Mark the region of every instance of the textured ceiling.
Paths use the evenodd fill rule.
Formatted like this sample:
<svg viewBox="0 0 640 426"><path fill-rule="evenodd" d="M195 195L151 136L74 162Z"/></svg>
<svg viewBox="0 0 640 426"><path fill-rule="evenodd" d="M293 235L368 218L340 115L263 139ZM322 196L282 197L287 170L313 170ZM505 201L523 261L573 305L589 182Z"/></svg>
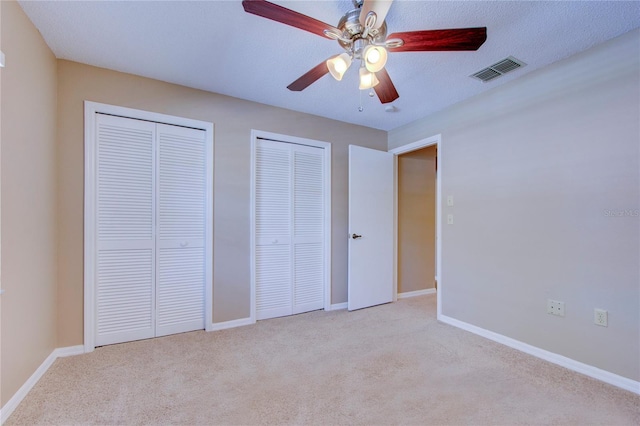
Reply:
<svg viewBox="0 0 640 426"><path fill-rule="evenodd" d="M396 112L386 112L376 97L371 98L357 88L357 68L353 66L339 83L327 75L302 92L291 92L285 87L317 64L342 51L337 42L244 12L240 1L48 1L20 1L21 5L57 57L267 104L385 130L390 130L425 116L636 28L640 27L640 3L609 1L395 1L387 17L388 32L486 26L488 35L486 43L477 52L399 52L391 54L386 67L400 95L393 103ZM333 25L337 24L343 13L353 8L351 0L321 1L277 1L273 2ZM510 55L525 62L527 66L487 83L471 79L469 75ZM357 111L361 101L365 111Z"/></svg>

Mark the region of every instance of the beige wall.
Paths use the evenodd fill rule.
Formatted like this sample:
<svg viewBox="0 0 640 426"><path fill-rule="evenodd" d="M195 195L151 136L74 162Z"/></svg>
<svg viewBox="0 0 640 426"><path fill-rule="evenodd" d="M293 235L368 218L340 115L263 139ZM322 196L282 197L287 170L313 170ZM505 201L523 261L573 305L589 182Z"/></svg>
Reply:
<svg viewBox="0 0 640 426"><path fill-rule="evenodd" d="M398 156L398 293L408 292L435 288L435 282L436 206L436 146L432 146Z"/></svg>
<svg viewBox="0 0 640 426"><path fill-rule="evenodd" d="M386 150L387 136L385 132L206 92L62 60L58 64L59 218L59 266L58 345L63 346L82 344L83 337L83 101L88 100L213 122L215 126L214 243L214 274L213 315L215 323L248 317L250 313L249 215L250 203L250 130L255 129L332 142L332 303L347 301L347 176L348 145L353 144Z"/></svg>
<svg viewBox="0 0 640 426"><path fill-rule="evenodd" d="M443 208L443 214L453 213L454 225L443 225L441 290L443 314L635 380L640 380L640 219L636 213L640 207L639 158L640 118L640 29L509 83L431 116L389 133L390 149L441 132L443 140L438 154L442 173L442 196L455 195L455 206ZM566 316L562 318L546 314L546 299L554 299L566 302ZM593 325L594 307L609 310L609 326L605 328ZM628 216L612 217L610 213L631 210Z"/></svg>
<svg viewBox="0 0 640 426"><path fill-rule="evenodd" d="M2 286L6 292L2 295L1 330L2 339L1 356L1 404L5 404L53 350L56 346L56 262L57 218L56 157L56 59L18 4L12 1L2 1L2 43L1 50L6 54L6 68L2 69L1 119L2 123L1 206Z"/></svg>

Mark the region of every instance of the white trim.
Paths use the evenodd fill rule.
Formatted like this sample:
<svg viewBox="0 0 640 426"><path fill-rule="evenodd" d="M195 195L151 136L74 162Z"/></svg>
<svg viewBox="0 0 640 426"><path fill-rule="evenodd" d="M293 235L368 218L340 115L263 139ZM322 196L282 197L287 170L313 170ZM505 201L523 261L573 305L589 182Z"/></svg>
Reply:
<svg viewBox="0 0 640 426"><path fill-rule="evenodd" d="M330 311L346 309L348 308L348 302L342 302L344 303L339 303L330 305L329 309L324 309Z"/></svg>
<svg viewBox="0 0 640 426"><path fill-rule="evenodd" d="M398 199L397 195L398 189L398 177L397 156L430 146L435 145L437 150L436 191L436 272L438 289L437 294L437 316L440 317L442 310L442 283L441 279L442 273L442 223L441 219L442 211L442 164L441 135L438 134L433 136L423 139L398 147L389 150L387 151L396 155L396 163L394 180L395 192L394 221L394 297L400 298L397 292L397 271L398 249L398 223L397 219L398 205Z"/></svg>
<svg viewBox="0 0 640 426"><path fill-rule="evenodd" d="M418 150L431 145L437 145L441 140L441 136L442 135L439 134L423 139L407 144L388 150L388 152L398 155Z"/></svg>
<svg viewBox="0 0 640 426"><path fill-rule="evenodd" d="M254 130L251 131L250 152L250 314L249 318L255 324L257 315L256 310L256 264L255 241L256 237L255 232L255 226L256 190L255 186L256 176L256 145L257 137L254 132Z"/></svg>
<svg viewBox="0 0 640 426"><path fill-rule="evenodd" d="M222 322L216 323L210 323L207 328L207 331L216 331L238 327L243 326L255 324L256 322L255 318L248 317L244 318Z"/></svg>
<svg viewBox="0 0 640 426"><path fill-rule="evenodd" d="M536 357L604 382L631 392L640 395L640 382L613 373L534 346L528 344L517 340L476 326L438 313L437 319L442 322L464 330L496 342Z"/></svg>
<svg viewBox="0 0 640 426"><path fill-rule="evenodd" d="M85 100L84 109L84 224L84 330L84 344L85 352L90 352L94 350L95 346L94 332L95 328L95 298L94 285L90 284L94 282L95 272L96 267L95 262L96 241L95 237L96 223L95 193L93 190L96 186L95 116L99 106Z"/></svg>
<svg viewBox="0 0 640 426"><path fill-rule="evenodd" d="M206 261L205 266L205 291L204 324L206 330L213 320L213 269L214 247L214 180L215 170L214 172L215 154L214 126L213 123L201 122L207 126L205 130L206 145L205 158L206 173L205 192L205 257Z"/></svg>
<svg viewBox="0 0 640 426"><path fill-rule="evenodd" d="M84 352L92 352L95 347L95 294L94 289L96 242L96 204L94 187L96 187L96 150L95 117L96 113L100 113L204 130L205 130L207 175L206 190L205 257L206 261L205 270L205 302L204 325L210 324L212 320L213 268L213 201L214 123L146 111L88 101L84 101L84 151L85 155L84 184Z"/></svg>
<svg viewBox="0 0 640 426"><path fill-rule="evenodd" d="M413 297L434 294L437 292L435 288L429 288L431 289L426 289L407 292L399 293L397 296L398 299L410 298Z"/></svg>
<svg viewBox="0 0 640 426"><path fill-rule="evenodd" d="M4 423L36 384L56 360L55 349L42 363L12 397L2 408L1 418L1 422Z"/></svg>
<svg viewBox="0 0 640 426"><path fill-rule="evenodd" d="M85 353L84 346L82 345L75 345L77 346L73 346L60 348L55 349L53 353L55 354L56 358L61 357L73 356L83 354Z"/></svg>
<svg viewBox="0 0 640 426"><path fill-rule="evenodd" d="M398 299L398 232L399 227L398 218L398 204L399 200L398 193L398 186L399 176L398 178L399 162L398 155L394 155L394 165L393 178L394 198L393 205L394 203L393 216L393 288L393 295L392 302L396 302Z"/></svg>
<svg viewBox="0 0 640 426"><path fill-rule="evenodd" d="M58 357L62 357L81 354L84 353L84 346L78 345L79 346L66 347L54 349L52 352L19 389L7 402L0 410L0 424L3 424L15 410L30 391L44 375L53 364Z"/></svg>
<svg viewBox="0 0 640 426"><path fill-rule="evenodd" d="M256 306L255 257L255 160L256 142L258 138L275 141L322 148L324 152L325 199L324 201L325 209L324 222L325 220L324 259L324 310L331 310L331 252L332 212L331 200L332 186L331 173L332 169L331 162L332 156L331 143L327 142L251 129L251 134L250 209L250 303L250 317L255 323L256 319Z"/></svg>

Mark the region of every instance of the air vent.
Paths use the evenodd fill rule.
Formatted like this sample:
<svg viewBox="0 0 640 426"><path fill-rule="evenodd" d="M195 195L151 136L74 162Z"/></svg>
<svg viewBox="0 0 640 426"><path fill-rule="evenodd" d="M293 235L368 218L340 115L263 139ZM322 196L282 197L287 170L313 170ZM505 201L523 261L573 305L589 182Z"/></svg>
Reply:
<svg viewBox="0 0 640 426"><path fill-rule="evenodd" d="M527 65L525 63L511 56L494 64L471 75L471 77L478 79L484 82L487 82L496 78L504 74Z"/></svg>

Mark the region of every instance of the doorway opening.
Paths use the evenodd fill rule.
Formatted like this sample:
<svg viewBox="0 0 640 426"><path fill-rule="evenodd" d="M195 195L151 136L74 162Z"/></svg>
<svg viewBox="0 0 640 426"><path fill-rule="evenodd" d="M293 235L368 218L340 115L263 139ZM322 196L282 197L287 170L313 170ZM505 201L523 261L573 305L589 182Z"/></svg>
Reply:
<svg viewBox="0 0 640 426"><path fill-rule="evenodd" d="M437 293L437 310L439 318L441 311L441 293L442 285L440 260L441 256L441 219L441 181L440 177L441 154L439 150L440 134L432 137L390 150L396 157L395 243L395 299Z"/></svg>

